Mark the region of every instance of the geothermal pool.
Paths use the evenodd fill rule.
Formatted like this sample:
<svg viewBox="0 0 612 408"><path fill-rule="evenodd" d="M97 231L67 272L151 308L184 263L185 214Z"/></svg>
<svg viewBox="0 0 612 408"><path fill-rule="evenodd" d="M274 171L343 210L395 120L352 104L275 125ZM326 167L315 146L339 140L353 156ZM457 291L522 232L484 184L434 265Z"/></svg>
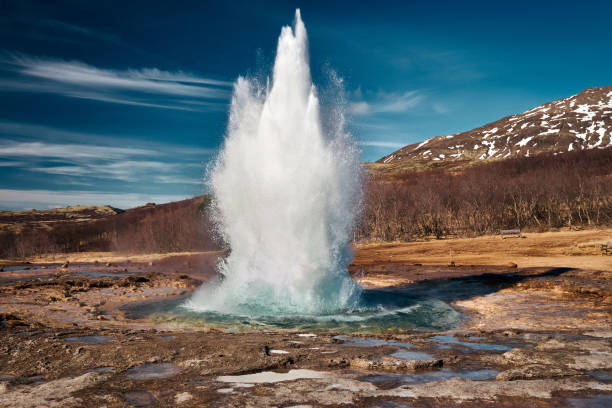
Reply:
<svg viewBox="0 0 612 408"><path fill-rule="evenodd" d="M160 325L184 327L205 327L234 332L280 330L355 333L382 333L427 330L448 330L462 320L462 315L443 300L432 297L415 296L409 288L391 290L362 290L360 296L360 303L355 307L334 313L300 313L268 314L264 312L259 314L234 314L211 311L197 311L185 306L185 299L176 299L159 302L143 303L125 310L128 317L150 319Z"/></svg>

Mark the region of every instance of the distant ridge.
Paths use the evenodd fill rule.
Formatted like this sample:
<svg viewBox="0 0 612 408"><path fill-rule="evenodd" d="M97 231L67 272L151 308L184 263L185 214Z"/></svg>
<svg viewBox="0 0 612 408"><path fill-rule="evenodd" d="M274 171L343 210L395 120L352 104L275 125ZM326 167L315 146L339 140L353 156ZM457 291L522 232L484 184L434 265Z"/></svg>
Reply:
<svg viewBox="0 0 612 408"><path fill-rule="evenodd" d="M424 167L452 167L484 160L492 160L535 155L542 153L559 153L578 150L597 149L612 147L612 86L589 88L575 95L538 106L523 113L509 116L470 131L430 138L421 143L406 146L378 160L372 168L382 170L386 167L397 170Z"/></svg>

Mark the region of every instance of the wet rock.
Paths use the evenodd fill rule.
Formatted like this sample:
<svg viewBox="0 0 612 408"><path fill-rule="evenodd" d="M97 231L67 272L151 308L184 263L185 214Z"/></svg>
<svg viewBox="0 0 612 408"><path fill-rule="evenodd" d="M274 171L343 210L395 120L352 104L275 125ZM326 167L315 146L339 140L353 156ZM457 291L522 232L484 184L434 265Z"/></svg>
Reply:
<svg viewBox="0 0 612 408"><path fill-rule="evenodd" d="M41 407L78 406L83 406L82 401L71 395L77 391L90 387L107 379L109 375L94 372L90 372L80 376L72 378L63 378L37 385L20 387L14 388L6 392L0 393L0 406L8 408L14 407L24 408L28 407L37 408Z"/></svg>
<svg viewBox="0 0 612 408"><path fill-rule="evenodd" d="M570 368L549 366L534 364L504 371L498 374L496 378L499 381L505 381L528 380L535 379L558 378L584 375L581 372Z"/></svg>
<svg viewBox="0 0 612 408"><path fill-rule="evenodd" d="M363 358L355 358L350 361L350 366L352 367L370 370L404 371L413 371L419 369L426 369L441 368L444 364L444 360L410 360L394 359L386 357L381 360L375 361Z"/></svg>
<svg viewBox="0 0 612 408"><path fill-rule="evenodd" d="M346 359L342 358L340 359L331 359L328 364L328 367L336 367L340 368L347 367L351 365L351 361L350 361Z"/></svg>
<svg viewBox="0 0 612 408"><path fill-rule="evenodd" d="M154 404L157 402L153 395L148 392L127 392L124 395L124 400L132 406L139 407L149 406Z"/></svg>
<svg viewBox="0 0 612 408"><path fill-rule="evenodd" d="M517 264L513 262L508 262L510 263L506 264L506 267L511 268L517 268L518 266Z"/></svg>

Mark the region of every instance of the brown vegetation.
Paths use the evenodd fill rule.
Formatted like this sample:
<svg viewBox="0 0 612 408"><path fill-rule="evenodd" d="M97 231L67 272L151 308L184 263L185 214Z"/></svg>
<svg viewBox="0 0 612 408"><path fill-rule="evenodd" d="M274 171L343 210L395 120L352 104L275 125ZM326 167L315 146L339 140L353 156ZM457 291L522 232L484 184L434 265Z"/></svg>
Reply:
<svg viewBox="0 0 612 408"><path fill-rule="evenodd" d="M162 205L151 204L86 222L64 222L42 228L38 223L27 223L21 226L20 231L6 230L0 231L0 258L23 258L48 253L62 253L92 251L111 251L147 253L219 249L211 233L211 224L206 211L208 199L205 195L191 199Z"/></svg>
<svg viewBox="0 0 612 408"><path fill-rule="evenodd" d="M612 225L612 149L605 149L512 159L481 164L458 171L439 169L405 172L392 177L373 176L366 185L365 202L360 224L355 234L356 241L408 241L423 237L472 236L495 233L500 229L519 228L529 231L545 231L562 227L595 227ZM160 205L149 205L124 211L117 210L84 214L82 208L77 216L68 211L40 214L2 213L2 222L11 228L0 228L0 258L24 258L45 254L96 251L113 251L135 253L155 253L214 250L221 246L213 237L211 223L206 212L208 197L202 196L188 200Z"/></svg>
<svg viewBox="0 0 612 408"><path fill-rule="evenodd" d="M542 231L562 227L592 227L612 224L612 149L605 149L509 159L471 167L455 173L435 169L419 172L408 172L392 177L372 177L366 188L365 204L361 224L356 234L357 240L406 241L419 237L434 236L438 238L450 235L473 236L496 232L500 229L513 228Z"/></svg>

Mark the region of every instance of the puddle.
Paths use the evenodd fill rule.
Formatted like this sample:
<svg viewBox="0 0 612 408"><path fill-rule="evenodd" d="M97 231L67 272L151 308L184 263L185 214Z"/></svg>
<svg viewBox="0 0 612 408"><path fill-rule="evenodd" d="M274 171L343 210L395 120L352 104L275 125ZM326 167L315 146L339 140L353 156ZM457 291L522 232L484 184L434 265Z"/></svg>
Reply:
<svg viewBox="0 0 612 408"><path fill-rule="evenodd" d="M432 382L445 380L450 378L457 377L468 379L475 381L487 380L494 379L500 371L487 369L470 371L452 371L448 368L432 372L427 372L415 374L391 374L369 375L358 379L361 381L365 381L373 383L391 383L393 388L403 385L407 385L422 384Z"/></svg>
<svg viewBox="0 0 612 408"><path fill-rule="evenodd" d="M296 336L301 337L317 337L317 335L312 333L305 333L303 334L299 334Z"/></svg>
<svg viewBox="0 0 612 408"><path fill-rule="evenodd" d="M123 395L125 401L129 404L133 406L140 407L152 405L157 402L153 395L148 392L128 392Z"/></svg>
<svg viewBox="0 0 612 408"><path fill-rule="evenodd" d="M44 377L43 375L35 375L33 376L22 377L15 379L15 383L19 384L23 384L32 385L41 384L45 382Z"/></svg>
<svg viewBox="0 0 612 408"><path fill-rule="evenodd" d="M2 271L0 272L13 272L23 270L31 269L31 267L26 266L22 265L18 265L16 266L6 266L2 267Z"/></svg>
<svg viewBox="0 0 612 408"><path fill-rule="evenodd" d="M612 381L612 370L600 370L596 371L587 371L584 373L598 380L603 381Z"/></svg>
<svg viewBox="0 0 612 408"><path fill-rule="evenodd" d="M175 338L175 336L170 335L168 336L163 336L159 337L159 340L174 340Z"/></svg>
<svg viewBox="0 0 612 408"><path fill-rule="evenodd" d="M607 408L612 406L612 395L599 395L588 398L567 398L568 407L577 408Z"/></svg>
<svg viewBox="0 0 612 408"><path fill-rule="evenodd" d="M270 353L273 354L289 354L289 352L282 350L270 350Z"/></svg>
<svg viewBox="0 0 612 408"><path fill-rule="evenodd" d="M117 272L115 273L111 272L89 271L78 271L78 274L88 276L86 277L95 278L112 277L123 278L131 276L138 272Z"/></svg>
<svg viewBox="0 0 612 408"><path fill-rule="evenodd" d="M76 342L87 343L96 344L105 343L113 339L112 337L104 336L82 336L78 337L70 337L63 339L70 342Z"/></svg>
<svg viewBox="0 0 612 408"><path fill-rule="evenodd" d="M315 371L306 369L294 369L287 372L281 373L270 371L256 373L252 374L232 376L219 376L216 381L234 383L272 383L284 381L291 381L301 379L310 379L325 378L329 376L329 373Z"/></svg>
<svg viewBox="0 0 612 408"><path fill-rule="evenodd" d="M177 375L181 370L175 365L171 363L163 363L155 364L147 363L141 366L128 369L126 375L127 378L138 380L147 380L168 378Z"/></svg>
<svg viewBox="0 0 612 408"><path fill-rule="evenodd" d="M452 335L437 335L430 338L428 340L438 343L442 343L443 345L438 347L445 349L451 348L449 344L464 346L475 350L508 351L512 350L512 348L504 345L499 344L479 343L475 343L471 342L461 341Z"/></svg>
<svg viewBox="0 0 612 408"><path fill-rule="evenodd" d="M17 335L20 336L31 336L39 334L43 334L43 332L39 331L23 331L21 332L14 333Z"/></svg>
<svg viewBox="0 0 612 408"><path fill-rule="evenodd" d="M400 349L389 355L393 357L406 360L430 360L434 359L433 355L427 353L415 351L411 351Z"/></svg>
<svg viewBox="0 0 612 408"><path fill-rule="evenodd" d="M413 347L413 345L408 343L399 342L395 340L385 340L373 338L357 337L352 337L344 335L338 335L333 337L333 339L338 340L344 341L343 346L358 347L371 347L386 346L409 347Z"/></svg>
<svg viewBox="0 0 612 408"><path fill-rule="evenodd" d="M12 375L8 375L0 374L0 381L11 381L14 377Z"/></svg>

